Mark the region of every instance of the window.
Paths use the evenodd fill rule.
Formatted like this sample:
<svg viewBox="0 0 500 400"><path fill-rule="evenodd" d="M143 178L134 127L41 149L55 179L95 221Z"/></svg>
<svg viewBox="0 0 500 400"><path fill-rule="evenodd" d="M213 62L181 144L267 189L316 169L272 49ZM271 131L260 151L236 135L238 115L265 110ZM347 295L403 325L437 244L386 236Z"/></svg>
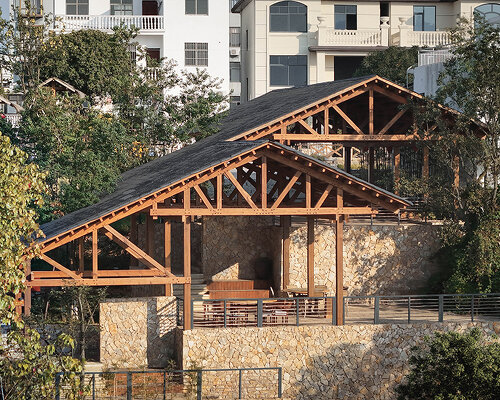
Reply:
<svg viewBox="0 0 500 400"><path fill-rule="evenodd" d="M500 26L500 4L490 3L492 4L486 4L476 7L474 11L482 17L489 23L496 26Z"/></svg>
<svg viewBox="0 0 500 400"><path fill-rule="evenodd" d="M270 6L270 32L307 32L307 7L300 3L292 1L283 1Z"/></svg>
<svg viewBox="0 0 500 400"><path fill-rule="evenodd" d="M240 82L240 63L238 62L230 62L230 82Z"/></svg>
<svg viewBox="0 0 500 400"><path fill-rule="evenodd" d="M241 43L240 44L241 28L239 27L230 27L229 38L229 46L232 47L240 47Z"/></svg>
<svg viewBox="0 0 500 400"><path fill-rule="evenodd" d="M240 105L241 101L240 96L230 96L230 108L232 108L238 105Z"/></svg>
<svg viewBox="0 0 500 400"><path fill-rule="evenodd" d="M185 0L185 13L188 14L199 14L208 15L208 0Z"/></svg>
<svg viewBox="0 0 500 400"><path fill-rule="evenodd" d="M111 15L133 15L133 0L111 0Z"/></svg>
<svg viewBox="0 0 500 400"><path fill-rule="evenodd" d="M185 66L208 66L208 43L185 43Z"/></svg>
<svg viewBox="0 0 500 400"><path fill-rule="evenodd" d="M435 6L414 6L413 27L415 31L436 31L436 10Z"/></svg>
<svg viewBox="0 0 500 400"><path fill-rule="evenodd" d="M69 15L88 15L89 13L89 0L66 0L66 14Z"/></svg>
<svg viewBox="0 0 500 400"><path fill-rule="evenodd" d="M357 30L357 5L335 5L334 10L334 20L335 24L334 28L338 30Z"/></svg>
<svg viewBox="0 0 500 400"><path fill-rule="evenodd" d="M307 55L286 56L280 55L282 56L270 56L270 86L303 86L307 84Z"/></svg>

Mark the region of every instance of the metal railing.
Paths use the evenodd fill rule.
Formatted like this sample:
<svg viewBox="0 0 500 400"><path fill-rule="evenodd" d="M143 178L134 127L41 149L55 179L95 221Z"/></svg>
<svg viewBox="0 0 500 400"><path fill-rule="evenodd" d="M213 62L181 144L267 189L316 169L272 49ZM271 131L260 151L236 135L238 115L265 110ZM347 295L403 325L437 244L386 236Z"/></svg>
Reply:
<svg viewBox="0 0 500 400"><path fill-rule="evenodd" d="M423 66L438 63L443 63L449 60L453 57L453 53L448 49L442 49L440 50L420 50L418 56L418 66Z"/></svg>
<svg viewBox="0 0 500 400"><path fill-rule="evenodd" d="M344 324L396 324L428 322L452 322L500 320L500 294L460 294L381 296L343 296L343 314ZM191 327L196 328L262 327L268 326L336 324L335 307L336 297L297 297L295 298L200 300L192 300L191 305Z"/></svg>
<svg viewBox="0 0 500 400"><path fill-rule="evenodd" d="M136 28L142 31L155 31L164 30L164 16L120 15L56 15L56 24L58 29L75 30L85 29L106 30L111 30L116 27Z"/></svg>
<svg viewBox="0 0 500 400"><path fill-rule="evenodd" d="M84 372L86 391L83 399L102 400L147 400L165 400L173 395L178 399L193 399L195 395L197 400L204 398L235 398L239 399L250 398L258 399L267 398L282 398L282 367L265 367L259 368L203 369L177 370L112 371L96 372ZM64 373L57 373L55 383L55 400L62 400L68 398L69 389L62 384Z"/></svg>

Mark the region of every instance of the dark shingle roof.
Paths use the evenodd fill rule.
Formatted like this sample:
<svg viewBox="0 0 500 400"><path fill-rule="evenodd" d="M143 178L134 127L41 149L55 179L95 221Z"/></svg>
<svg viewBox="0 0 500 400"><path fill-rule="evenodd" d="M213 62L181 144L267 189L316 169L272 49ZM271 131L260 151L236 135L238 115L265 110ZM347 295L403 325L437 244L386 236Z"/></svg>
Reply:
<svg viewBox="0 0 500 400"><path fill-rule="evenodd" d="M241 141L235 142L217 142L211 137L154 160L124 173L114 192L108 195L96 204L89 206L66 215L58 219L42 225L41 228L48 239L83 225L142 198L183 179L257 147L263 143L258 141L248 142Z"/></svg>
<svg viewBox="0 0 500 400"><path fill-rule="evenodd" d="M275 90L235 107L230 110L229 114L222 122L220 130L216 135L220 140L229 140L244 132L261 126L303 107L307 106L327 97L332 96L341 91L374 77L376 75L372 75L310 85L301 87Z"/></svg>

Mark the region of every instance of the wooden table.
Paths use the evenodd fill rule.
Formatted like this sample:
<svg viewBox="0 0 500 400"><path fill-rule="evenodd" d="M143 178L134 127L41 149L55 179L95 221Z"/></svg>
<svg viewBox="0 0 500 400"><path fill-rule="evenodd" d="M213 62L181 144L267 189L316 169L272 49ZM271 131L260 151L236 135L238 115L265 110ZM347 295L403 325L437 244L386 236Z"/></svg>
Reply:
<svg viewBox="0 0 500 400"><path fill-rule="evenodd" d="M293 296L291 297L306 297L308 293L308 292L307 288L299 288L289 287L283 291L289 294ZM314 292L312 297L325 297L328 292L327 287L324 285L318 285L314 287Z"/></svg>

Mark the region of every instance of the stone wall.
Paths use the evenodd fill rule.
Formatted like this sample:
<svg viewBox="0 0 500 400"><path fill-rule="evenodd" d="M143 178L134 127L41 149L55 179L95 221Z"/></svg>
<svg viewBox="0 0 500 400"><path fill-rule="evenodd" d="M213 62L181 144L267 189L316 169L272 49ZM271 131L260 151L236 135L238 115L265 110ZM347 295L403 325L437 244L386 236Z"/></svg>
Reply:
<svg viewBox="0 0 500 400"><path fill-rule="evenodd" d="M408 370L408 358L412 347L420 342L425 335L431 335L435 330L446 331L453 330L464 331L474 326L478 327L487 334L500 333L500 323L437 323L431 324L394 325L318 326L210 329L199 329L180 333L178 346L182 346L182 361L184 369L196 365L203 368L282 367L284 398L295 399L368 399L379 400L396 399L394 388ZM269 397L275 392L275 386L269 386ZM219 389L225 383L218 380Z"/></svg>
<svg viewBox="0 0 500 400"><path fill-rule="evenodd" d="M121 368L164 367L169 359L175 357L175 330L177 326L177 302L175 297L151 297L145 298L110 299L100 303L100 361L108 367Z"/></svg>
<svg viewBox="0 0 500 400"><path fill-rule="evenodd" d="M385 225L375 224L371 227L367 225L346 225L344 227L344 285L348 287L348 295L366 295L415 294L426 285L429 278L437 269L430 257L440 248L439 233L440 226L428 224L417 224ZM335 294L335 260L336 252L335 243L336 231L334 223L320 223L315 228L315 284L328 286L330 296ZM295 287L307 287L306 250L307 227L303 226L293 226L291 230L290 271L290 286Z"/></svg>
<svg viewBox="0 0 500 400"><path fill-rule="evenodd" d="M429 224L379 224L369 225L345 224L344 229L344 281L350 295L414 294L426 286L428 279L437 269L430 257L440 248L439 234L440 226ZM264 260L272 260L275 289L282 289L282 258L282 232L280 227L274 226L272 217L204 217L203 229L202 262L205 278L216 280L255 279L255 265ZM315 226L315 285L326 285L330 295L335 295L335 225L322 221ZM290 269L290 287L307 287L306 250L306 222L301 224L293 223L291 230Z"/></svg>

